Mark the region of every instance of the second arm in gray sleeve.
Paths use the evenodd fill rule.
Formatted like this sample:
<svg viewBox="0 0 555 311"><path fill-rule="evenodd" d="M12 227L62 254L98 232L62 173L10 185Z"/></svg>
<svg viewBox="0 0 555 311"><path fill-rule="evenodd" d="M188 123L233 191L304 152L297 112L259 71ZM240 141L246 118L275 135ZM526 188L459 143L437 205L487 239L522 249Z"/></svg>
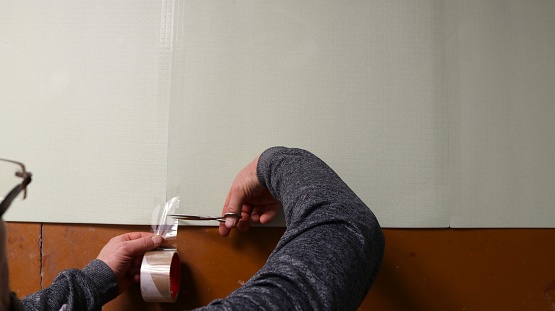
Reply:
<svg viewBox="0 0 555 311"><path fill-rule="evenodd" d="M314 155L304 150L275 147L267 150L260 156L257 169L260 182L268 188L274 197L282 203L286 220L287 229L265 265L243 286L232 293L227 298L214 301L207 309L242 310L356 310L367 294L377 274L383 256L385 240L377 219L371 211L328 165Z"/></svg>

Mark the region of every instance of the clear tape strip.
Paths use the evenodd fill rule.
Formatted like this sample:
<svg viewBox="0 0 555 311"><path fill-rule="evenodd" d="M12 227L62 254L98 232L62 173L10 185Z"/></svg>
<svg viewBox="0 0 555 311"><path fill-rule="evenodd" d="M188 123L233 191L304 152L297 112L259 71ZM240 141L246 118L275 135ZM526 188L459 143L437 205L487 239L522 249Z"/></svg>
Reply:
<svg viewBox="0 0 555 311"><path fill-rule="evenodd" d="M174 197L165 203L163 207L158 206L154 209L152 217L152 228L154 233L162 236L166 239L166 243L160 248L145 253L140 270L140 282L141 294L145 302L175 302L177 298L180 286L180 261L176 246L176 241L178 226L178 220L166 216L175 212L179 207L180 202L179 197Z"/></svg>

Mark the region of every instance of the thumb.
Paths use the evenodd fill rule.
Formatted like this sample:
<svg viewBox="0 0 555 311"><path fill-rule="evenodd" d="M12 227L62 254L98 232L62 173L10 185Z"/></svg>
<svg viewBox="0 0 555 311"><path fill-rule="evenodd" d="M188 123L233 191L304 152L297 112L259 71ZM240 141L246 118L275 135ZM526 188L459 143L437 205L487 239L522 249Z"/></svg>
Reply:
<svg viewBox="0 0 555 311"><path fill-rule="evenodd" d="M240 191L234 191L232 190L230 194L230 198L229 203L227 207L227 213L235 213L240 215L241 213L242 208L244 200L244 194ZM241 217L237 218L238 217L226 217L225 222L225 226L230 229L236 226L239 221Z"/></svg>
<svg viewBox="0 0 555 311"><path fill-rule="evenodd" d="M126 242L128 249L133 256L143 255L146 251L152 250L160 246L164 243L164 238L159 235L150 236L144 237L138 239L132 240Z"/></svg>

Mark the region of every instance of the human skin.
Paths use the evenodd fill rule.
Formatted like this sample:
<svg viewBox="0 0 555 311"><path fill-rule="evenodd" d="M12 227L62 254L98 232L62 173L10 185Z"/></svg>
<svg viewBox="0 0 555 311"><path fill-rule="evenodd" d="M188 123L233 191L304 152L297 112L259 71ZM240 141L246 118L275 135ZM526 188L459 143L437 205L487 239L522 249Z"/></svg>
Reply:
<svg viewBox="0 0 555 311"><path fill-rule="evenodd" d="M222 215L226 213L241 213L241 219L232 217L228 217L225 222L220 224L219 229L220 236L228 236L232 228L237 227L240 231L245 231L249 229L250 223L261 224L265 224L270 222L281 208L281 203L274 198L266 188L261 185L257 175L257 167L259 156L258 156L237 174L227 195L222 211Z"/></svg>
<svg viewBox="0 0 555 311"><path fill-rule="evenodd" d="M97 259L101 260L107 264L114 273L117 279L120 294L124 291L134 282L139 282L140 267L144 253L162 245L165 239L159 235L155 235L145 232L131 232L114 237L106 244L98 255Z"/></svg>

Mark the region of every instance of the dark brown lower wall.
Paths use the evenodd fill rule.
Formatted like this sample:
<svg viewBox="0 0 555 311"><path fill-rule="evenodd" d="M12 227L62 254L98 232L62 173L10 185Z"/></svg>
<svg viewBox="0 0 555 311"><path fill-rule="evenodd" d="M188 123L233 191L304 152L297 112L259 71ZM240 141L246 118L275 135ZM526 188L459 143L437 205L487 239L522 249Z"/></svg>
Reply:
<svg viewBox="0 0 555 311"><path fill-rule="evenodd" d="M555 310L555 229L487 229L465 230L443 229L385 229L386 251L378 278L359 310ZM147 304L142 301L137 285L107 305L103 310L180 310L201 306L216 298L223 297L239 286L261 267L283 232L283 228L254 228L246 233L233 232L232 237L220 238L215 227L180 227L178 235L178 248L182 264L182 287L177 304ZM148 231L149 227L89 225L9 223L7 227L11 285L12 289L22 296L49 285L60 270L68 268L81 268L96 256L105 243L113 236L130 231Z"/></svg>

